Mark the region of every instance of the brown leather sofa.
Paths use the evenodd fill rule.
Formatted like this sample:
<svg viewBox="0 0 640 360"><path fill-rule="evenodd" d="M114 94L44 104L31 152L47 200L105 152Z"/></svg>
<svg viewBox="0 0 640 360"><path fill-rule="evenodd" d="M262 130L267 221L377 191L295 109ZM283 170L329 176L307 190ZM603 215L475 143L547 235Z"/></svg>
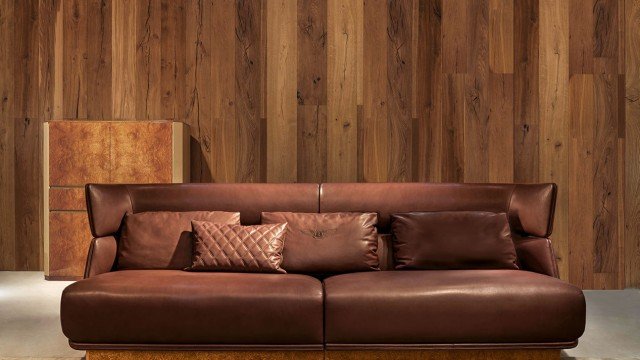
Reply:
<svg viewBox="0 0 640 360"><path fill-rule="evenodd" d="M68 286L62 295L61 312L62 329L74 349L103 350L321 350L492 349L557 349L575 346L585 327L585 302L581 290L558 279L557 267L550 241L556 196L556 185L387 183L332 184L206 184L136 185L87 185L86 190L91 229L94 236L87 259L85 279ZM378 212L379 254L383 270L316 277L303 274L195 273L176 270L117 270L115 263L118 235L124 215L128 212L212 210L240 211L242 224L259 224L262 211L323 212ZM390 239L390 214L403 211L475 210L507 213L514 238L520 270L392 270Z"/></svg>

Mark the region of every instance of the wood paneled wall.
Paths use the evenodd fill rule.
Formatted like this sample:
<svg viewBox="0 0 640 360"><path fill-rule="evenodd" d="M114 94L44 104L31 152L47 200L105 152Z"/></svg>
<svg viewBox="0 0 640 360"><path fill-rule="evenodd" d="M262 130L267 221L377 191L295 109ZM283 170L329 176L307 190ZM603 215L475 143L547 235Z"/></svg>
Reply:
<svg viewBox="0 0 640 360"><path fill-rule="evenodd" d="M562 278L586 288L618 288L640 284L640 0L237 0L0 0L0 88L1 94L0 171L0 269L40 269L40 123L48 119L175 119L191 125L191 180L225 182L438 181L463 182L556 182L560 188L553 240Z"/></svg>

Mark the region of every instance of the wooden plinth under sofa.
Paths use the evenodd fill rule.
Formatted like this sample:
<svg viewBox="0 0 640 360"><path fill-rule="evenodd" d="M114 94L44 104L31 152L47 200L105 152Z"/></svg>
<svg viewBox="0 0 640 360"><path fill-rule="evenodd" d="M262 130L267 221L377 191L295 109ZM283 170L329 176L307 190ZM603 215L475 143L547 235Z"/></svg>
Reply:
<svg viewBox="0 0 640 360"><path fill-rule="evenodd" d="M556 193L554 184L468 184L384 183L376 184L216 184L86 185L89 220L93 236L84 278L63 291L61 309L62 328L73 348L87 351L87 360L144 359L350 359L523 359L559 359L561 349L574 347L585 328L585 302L581 290L560 280L549 238L551 234ZM345 212L377 213L377 252L380 270L328 274L276 273L193 272L177 269L123 270L118 263L120 237L125 215L162 211L180 212L195 211L239 211L242 225L260 224L262 212L331 213ZM471 211L505 214L517 257L514 269L397 270L391 227L392 213Z"/></svg>

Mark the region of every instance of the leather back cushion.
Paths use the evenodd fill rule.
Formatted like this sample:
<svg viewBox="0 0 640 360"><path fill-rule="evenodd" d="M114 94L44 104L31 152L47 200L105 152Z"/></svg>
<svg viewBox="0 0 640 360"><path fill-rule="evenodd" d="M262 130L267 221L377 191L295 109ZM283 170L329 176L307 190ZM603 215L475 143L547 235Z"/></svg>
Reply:
<svg viewBox="0 0 640 360"><path fill-rule="evenodd" d="M192 264L189 270L196 271L260 272L267 273L284 273L287 272L280 268L286 228L286 223L279 224L257 225L248 226L221 224L193 220L194 246Z"/></svg>
<svg viewBox="0 0 640 360"><path fill-rule="evenodd" d="M517 269L515 248L512 240L506 213L499 213L463 211L459 212L422 212L398 214L391 215L395 269L428 269L439 270L462 269Z"/></svg>
<svg viewBox="0 0 640 360"><path fill-rule="evenodd" d="M240 216L238 212L204 211L193 211L189 212L145 212L133 214L129 213L125 217L119 242L117 257L117 269L183 269L191 265L192 250L191 221L198 220L229 224L239 224Z"/></svg>
<svg viewBox="0 0 640 360"><path fill-rule="evenodd" d="M320 186L320 212L377 212L379 216L378 221L378 229L380 233L389 233L390 215L395 213L433 211L482 211L507 213L511 227L514 232L541 237L547 237L551 235L556 194L556 187L552 184L465 184L443 183L327 183Z"/></svg>
<svg viewBox="0 0 640 360"><path fill-rule="evenodd" d="M251 225L260 224L260 214L264 211L318 212L318 204L319 184L285 184L219 183L189 183L185 184L87 184L86 189L89 217L92 233L96 237L116 234L127 212L134 213L156 211L229 211L240 213L240 220L243 225Z"/></svg>
<svg viewBox="0 0 640 360"><path fill-rule="evenodd" d="M376 228L377 217L376 213L329 213L321 214L313 213L263 212L262 217L263 224L287 223L287 232L283 254L284 258L282 267L288 272L301 273L340 273L356 271L379 270L379 265L377 253L378 239Z"/></svg>

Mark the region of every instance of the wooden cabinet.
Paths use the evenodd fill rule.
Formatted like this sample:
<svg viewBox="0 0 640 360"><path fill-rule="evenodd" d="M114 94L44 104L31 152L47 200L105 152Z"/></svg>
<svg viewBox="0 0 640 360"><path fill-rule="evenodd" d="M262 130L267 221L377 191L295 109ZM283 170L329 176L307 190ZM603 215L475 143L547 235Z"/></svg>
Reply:
<svg viewBox="0 0 640 360"><path fill-rule="evenodd" d="M44 159L43 163L44 183L43 211L44 227L44 256L45 278L50 279L76 279L82 277L89 244L92 238L89 227L83 186L87 183L166 183L189 182L189 132L187 126L180 122L160 121L51 121L44 124Z"/></svg>

